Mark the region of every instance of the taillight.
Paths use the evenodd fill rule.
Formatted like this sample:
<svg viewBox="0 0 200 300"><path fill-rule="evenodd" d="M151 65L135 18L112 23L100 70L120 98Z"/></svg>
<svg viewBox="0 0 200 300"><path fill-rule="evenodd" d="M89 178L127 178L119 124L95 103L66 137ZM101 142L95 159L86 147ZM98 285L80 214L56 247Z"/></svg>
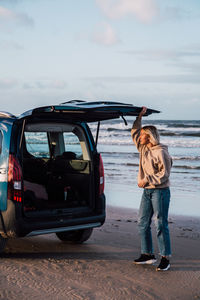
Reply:
<svg viewBox="0 0 200 300"><path fill-rule="evenodd" d="M104 193L104 183L105 179L104 176L104 172L103 161L101 155L99 157L99 195L100 195Z"/></svg>
<svg viewBox="0 0 200 300"><path fill-rule="evenodd" d="M21 191L22 185L22 174L21 167L18 160L14 155L10 154L9 157L8 177L8 197L9 199L17 202L21 202L22 200L22 189Z"/></svg>

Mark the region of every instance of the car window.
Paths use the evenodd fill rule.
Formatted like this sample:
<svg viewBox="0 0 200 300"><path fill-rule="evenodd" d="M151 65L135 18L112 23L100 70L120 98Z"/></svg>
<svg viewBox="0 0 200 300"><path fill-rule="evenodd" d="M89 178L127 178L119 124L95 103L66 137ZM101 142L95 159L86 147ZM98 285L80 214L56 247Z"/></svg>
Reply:
<svg viewBox="0 0 200 300"><path fill-rule="evenodd" d="M48 139L47 132L25 132L26 150L32 155L39 158L45 157L43 158L48 158L50 157Z"/></svg>
<svg viewBox="0 0 200 300"><path fill-rule="evenodd" d="M66 158L68 154L69 156L77 159L90 160L89 148L84 132L79 126L69 124L61 123L34 123L32 124L26 124L24 138L25 136L24 151L24 156L30 157L30 155L39 158L55 158L64 155Z"/></svg>
<svg viewBox="0 0 200 300"><path fill-rule="evenodd" d="M65 148L65 152L69 152L67 151L73 152L75 153L77 157L81 157L83 153L82 152L81 144L80 143L79 139L74 133L70 132L65 132L63 133Z"/></svg>

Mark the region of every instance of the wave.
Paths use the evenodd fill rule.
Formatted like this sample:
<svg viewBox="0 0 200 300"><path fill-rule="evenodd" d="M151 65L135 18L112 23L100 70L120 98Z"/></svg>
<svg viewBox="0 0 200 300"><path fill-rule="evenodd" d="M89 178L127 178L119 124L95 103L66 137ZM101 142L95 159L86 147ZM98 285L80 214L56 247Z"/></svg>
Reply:
<svg viewBox="0 0 200 300"><path fill-rule="evenodd" d="M159 130L160 135L163 136L167 136L172 137L170 136L185 137L200 137L200 128L199 131L182 131L178 132L168 131L161 129L163 130ZM106 130L102 130L100 133L101 136L113 136L117 137L119 136L121 137L130 136L130 129L126 129L112 128L107 128Z"/></svg>
<svg viewBox="0 0 200 300"><path fill-rule="evenodd" d="M187 128L191 127L196 128L200 128L200 120L149 120L145 119L147 120L143 120L143 124L152 124L156 126L164 126L169 128L173 127L178 128Z"/></svg>
<svg viewBox="0 0 200 300"><path fill-rule="evenodd" d="M138 167L139 165L139 163L129 163L125 162L127 163L119 162L120 163L116 162L104 162L105 169L106 167L107 166L111 166L109 165L118 166L116 165L120 166L118 165L123 166L131 166Z"/></svg>
<svg viewBox="0 0 200 300"><path fill-rule="evenodd" d="M161 136L175 136L180 137L178 136L189 137L200 137L200 127L198 128L194 128L190 126L189 126L186 128L185 129L180 127L178 128L173 127L169 128L167 127L163 127L157 126L159 132ZM131 127L127 128L117 127L105 127L107 128L102 128L100 131L100 135L103 136L130 136ZM95 136L96 132L94 131L92 131Z"/></svg>
<svg viewBox="0 0 200 300"><path fill-rule="evenodd" d="M175 160L180 160L195 161L200 161L200 156L172 156L172 159Z"/></svg>
<svg viewBox="0 0 200 300"><path fill-rule="evenodd" d="M160 135L163 136L174 136L181 137L179 136L187 137L191 137L189 136L194 137L200 137L200 131L198 132L175 132L177 133L173 132L164 132L164 131L162 132L161 130Z"/></svg>
<svg viewBox="0 0 200 300"><path fill-rule="evenodd" d="M196 181L200 181L200 177L192 177L192 179Z"/></svg>
<svg viewBox="0 0 200 300"><path fill-rule="evenodd" d="M139 164L140 163L136 163L118 162L104 162L104 166L105 170L118 170L119 172L119 166L124 167L134 167L138 168ZM200 166L184 165L173 165L172 167L172 171L173 169L188 170L200 170ZM120 174L122 171L123 170L120 170Z"/></svg>
<svg viewBox="0 0 200 300"><path fill-rule="evenodd" d="M120 151L119 149L118 153L116 150L116 152L112 151L112 152L102 150L100 151L102 155L108 155L112 157L116 157L120 156L127 157L139 157L139 152L135 152L133 151L131 152L127 151L123 152L125 151Z"/></svg>
<svg viewBox="0 0 200 300"><path fill-rule="evenodd" d="M107 131L111 132L109 131L123 132L127 132L125 131L130 132L131 128L124 128L126 129L118 128L109 127L108 126Z"/></svg>
<svg viewBox="0 0 200 300"><path fill-rule="evenodd" d="M177 168L182 169L197 170L200 170L200 166L196 166L182 165L173 165L172 169L173 168L179 169Z"/></svg>
<svg viewBox="0 0 200 300"><path fill-rule="evenodd" d="M200 139L189 140L189 141L186 139L179 139L179 140L175 137L172 139L161 140L161 143L174 148L178 147L183 148L195 148L200 147ZM114 138L107 138L99 137L98 144L101 145L120 146L129 146L133 145L133 142L130 140L132 139L127 139L122 137Z"/></svg>
<svg viewBox="0 0 200 300"><path fill-rule="evenodd" d="M192 128L190 127L195 128L199 128L200 130L200 122L198 121L197 120L197 124L191 123L187 124L183 123L173 123L167 124L168 129L169 128L171 127L180 128Z"/></svg>

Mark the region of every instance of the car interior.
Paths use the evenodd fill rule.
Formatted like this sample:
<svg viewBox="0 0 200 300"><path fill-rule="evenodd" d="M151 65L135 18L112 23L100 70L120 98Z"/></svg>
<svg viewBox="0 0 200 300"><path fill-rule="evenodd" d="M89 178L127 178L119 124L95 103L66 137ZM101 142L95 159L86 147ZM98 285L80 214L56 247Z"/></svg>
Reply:
<svg viewBox="0 0 200 300"><path fill-rule="evenodd" d="M62 123L30 123L25 126L23 144L22 159L24 191L24 212L30 214L47 211L49 212L56 209L72 210L79 208L85 209L91 207L92 192L92 178L91 173L92 168L90 155L84 131L80 126Z"/></svg>

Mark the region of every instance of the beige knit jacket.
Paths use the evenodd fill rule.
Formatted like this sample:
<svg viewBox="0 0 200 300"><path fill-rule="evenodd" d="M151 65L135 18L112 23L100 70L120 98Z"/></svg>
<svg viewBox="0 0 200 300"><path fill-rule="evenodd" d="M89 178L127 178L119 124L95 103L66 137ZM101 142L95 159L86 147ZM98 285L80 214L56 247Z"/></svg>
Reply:
<svg viewBox="0 0 200 300"><path fill-rule="evenodd" d="M169 179L172 163L172 159L169 154L167 145L159 144L150 148L145 145L141 145L139 140L141 125L141 118L136 118L131 131L131 135L134 142L140 154L139 168L138 177L138 182L141 180L145 180L146 183L145 188L149 189L152 188L164 188L169 187L170 183Z"/></svg>

